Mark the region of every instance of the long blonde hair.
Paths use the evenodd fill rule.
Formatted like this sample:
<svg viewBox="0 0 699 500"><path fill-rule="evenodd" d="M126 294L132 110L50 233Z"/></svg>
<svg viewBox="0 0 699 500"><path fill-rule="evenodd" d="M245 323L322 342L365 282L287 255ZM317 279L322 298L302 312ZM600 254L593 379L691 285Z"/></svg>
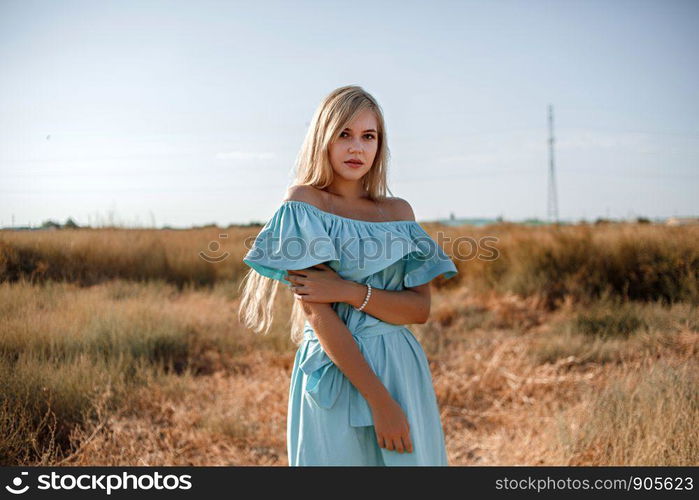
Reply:
<svg viewBox="0 0 699 500"><path fill-rule="evenodd" d="M324 98L316 109L295 163L295 178L292 185L309 185L321 189L330 185L334 178L334 172L329 158L328 147L358 114L367 109L372 110L376 116L378 146L373 165L361 181L368 198L372 200L378 200L385 197L387 191L391 192L387 185L387 171L390 154L386 138L386 129L382 109L373 96L358 85L338 87ZM238 312L238 321L256 332L268 333L273 321L273 307L280 282L263 276L250 268L241 283L242 290ZM292 341L298 344L302 341L305 315L301 304L294 300L289 321Z"/></svg>

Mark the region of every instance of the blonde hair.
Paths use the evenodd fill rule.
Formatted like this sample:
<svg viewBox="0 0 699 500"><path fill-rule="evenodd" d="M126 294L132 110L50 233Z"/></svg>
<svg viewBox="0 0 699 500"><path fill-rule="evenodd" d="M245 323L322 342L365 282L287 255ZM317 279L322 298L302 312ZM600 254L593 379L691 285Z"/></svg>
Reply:
<svg viewBox="0 0 699 500"><path fill-rule="evenodd" d="M377 150L373 164L361 181L368 198L375 201L385 198L387 191L392 194L387 185L387 172L390 155L386 138L386 129L382 109L373 96L358 85L338 87L324 98L316 109L295 163L295 178L292 185L307 185L322 189L330 185L334 178L334 172L329 158L328 147L358 114L368 109L374 112L377 123ZM242 290L238 313L238 321L256 332L268 333L273 321L273 307L280 282L263 276L250 268L241 283ZM302 341L305 316L302 305L295 299L289 321L292 341L298 344Z"/></svg>

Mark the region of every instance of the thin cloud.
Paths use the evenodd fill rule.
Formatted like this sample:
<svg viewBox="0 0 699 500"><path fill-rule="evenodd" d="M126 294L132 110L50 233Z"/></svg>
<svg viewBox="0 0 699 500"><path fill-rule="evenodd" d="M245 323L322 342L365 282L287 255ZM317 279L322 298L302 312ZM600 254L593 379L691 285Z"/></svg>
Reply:
<svg viewBox="0 0 699 500"><path fill-rule="evenodd" d="M448 164L452 163L472 165L489 165L501 163L520 163L524 158L540 157L547 157L548 152L547 133L535 134L528 133L516 138L484 138L474 141L465 147L466 152L460 154L438 157L437 161ZM661 144L658 138L643 132L600 132L589 130L572 130L570 131L560 131L556 134L554 147L555 151L564 152L572 151L579 152L604 150L643 154L659 154L671 149L669 142L674 138L663 138L666 144Z"/></svg>
<svg viewBox="0 0 699 500"><path fill-rule="evenodd" d="M631 151L643 154L657 153L660 152L656 140L645 133L635 132L621 132L617 133L586 131L576 131L556 140L556 148L562 150L598 150L602 149Z"/></svg>
<svg viewBox="0 0 699 500"><path fill-rule="evenodd" d="M459 164L475 166L480 165L505 164L520 164L524 158L530 158L545 155L546 151L546 139L536 133L529 132L517 134L513 137L495 136L478 138L461 147L463 151L457 154L443 156L437 159L438 162L448 164Z"/></svg>
<svg viewBox="0 0 699 500"><path fill-rule="evenodd" d="M229 152L220 152L215 155L215 158L221 160L270 160L276 158L275 153L269 152L256 152L234 151Z"/></svg>

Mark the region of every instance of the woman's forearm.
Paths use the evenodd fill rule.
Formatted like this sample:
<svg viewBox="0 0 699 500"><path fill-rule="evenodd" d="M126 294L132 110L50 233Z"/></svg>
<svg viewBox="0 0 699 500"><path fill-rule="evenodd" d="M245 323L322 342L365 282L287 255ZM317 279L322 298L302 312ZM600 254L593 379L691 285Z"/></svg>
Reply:
<svg viewBox="0 0 699 500"><path fill-rule="evenodd" d="M363 311L370 315L389 323L401 325L410 324L421 324L426 322L430 313L430 301L420 294L412 290L385 290L372 287L371 296ZM356 282L348 281L347 286L347 297L346 302L357 308L361 306L367 294L367 286Z"/></svg>
<svg viewBox="0 0 699 500"><path fill-rule="evenodd" d="M365 398L372 409L386 402L391 396L364 357L347 327L328 303L303 303L303 309L323 349L328 356Z"/></svg>

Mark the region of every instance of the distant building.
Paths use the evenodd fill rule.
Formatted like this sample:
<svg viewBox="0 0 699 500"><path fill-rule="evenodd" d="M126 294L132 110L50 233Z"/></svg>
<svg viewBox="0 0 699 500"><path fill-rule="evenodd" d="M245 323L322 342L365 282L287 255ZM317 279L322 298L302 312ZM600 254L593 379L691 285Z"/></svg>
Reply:
<svg viewBox="0 0 699 500"><path fill-rule="evenodd" d="M671 226L692 225L699 224L699 217L671 217L665 220L665 224Z"/></svg>
<svg viewBox="0 0 699 500"><path fill-rule="evenodd" d="M448 226L460 226L464 225L483 226L496 223L497 222L495 219L483 218L461 218L451 217L447 219L441 219L425 221L426 222L433 222L441 224Z"/></svg>

